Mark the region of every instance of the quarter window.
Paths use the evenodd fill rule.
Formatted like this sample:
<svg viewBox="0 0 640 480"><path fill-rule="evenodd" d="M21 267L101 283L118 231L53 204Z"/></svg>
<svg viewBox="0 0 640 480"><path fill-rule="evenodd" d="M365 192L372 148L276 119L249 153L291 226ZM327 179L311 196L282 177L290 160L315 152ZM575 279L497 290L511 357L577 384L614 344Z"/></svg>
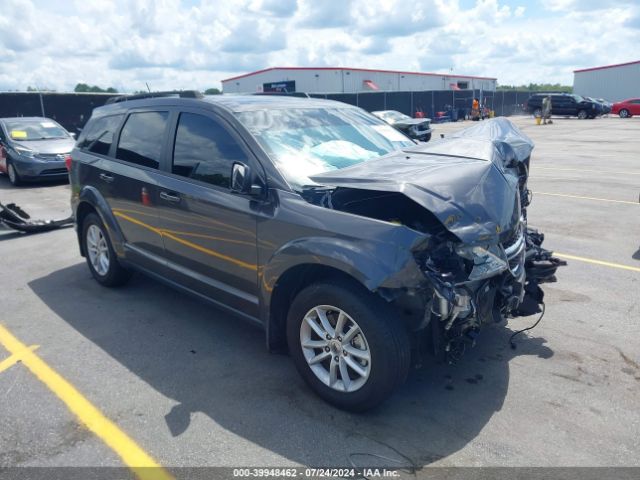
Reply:
<svg viewBox="0 0 640 480"><path fill-rule="evenodd" d="M99 118L94 121L88 126L88 130L85 137L80 143L79 148L84 149L97 154L108 155L113 140L114 134L121 122L123 115L114 115Z"/></svg>
<svg viewBox="0 0 640 480"><path fill-rule="evenodd" d="M202 115L190 113L181 113L179 120L175 140L173 158L172 173L206 182L220 187L229 188L231 168L234 162L247 163L247 158L241 147L224 127L211 118Z"/></svg>
<svg viewBox="0 0 640 480"><path fill-rule="evenodd" d="M128 118L122 130L117 148L116 157L121 160L148 167L158 169L161 157L162 147L168 116L168 112L140 112L138 113L132 113Z"/></svg>

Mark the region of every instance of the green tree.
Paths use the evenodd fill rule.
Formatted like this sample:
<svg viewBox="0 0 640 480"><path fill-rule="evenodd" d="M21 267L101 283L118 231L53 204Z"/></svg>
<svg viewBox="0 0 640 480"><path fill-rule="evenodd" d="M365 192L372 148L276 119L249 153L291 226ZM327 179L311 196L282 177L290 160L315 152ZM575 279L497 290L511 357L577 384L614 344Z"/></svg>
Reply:
<svg viewBox="0 0 640 480"><path fill-rule="evenodd" d="M499 85L497 88L498 91L514 91L518 90L527 91L544 91L561 92L572 93L572 86L562 85L558 83L553 84L547 83L539 84L535 83L531 83L528 85Z"/></svg>
<svg viewBox="0 0 640 480"><path fill-rule="evenodd" d="M74 87L74 92L85 93L83 92L102 93L119 93L115 88L111 87L104 89L100 87L95 85L91 86L85 83L79 83Z"/></svg>
<svg viewBox="0 0 640 480"><path fill-rule="evenodd" d="M204 91L205 96L206 95L212 95L221 94L221 91L217 88L209 88Z"/></svg>

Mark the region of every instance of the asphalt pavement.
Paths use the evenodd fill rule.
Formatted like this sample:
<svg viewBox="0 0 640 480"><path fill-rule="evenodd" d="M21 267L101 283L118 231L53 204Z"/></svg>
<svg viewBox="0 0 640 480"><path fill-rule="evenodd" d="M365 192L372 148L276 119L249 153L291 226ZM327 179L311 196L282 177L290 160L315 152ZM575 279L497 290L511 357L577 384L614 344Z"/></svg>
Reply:
<svg viewBox="0 0 640 480"><path fill-rule="evenodd" d="M558 271L558 283L545 285L546 314L539 326L519 338L515 351L508 347L509 334L534 322L535 316L484 329L476 346L455 366L430 365L412 372L407 383L384 405L366 414L348 414L325 404L306 387L287 356L267 353L261 329L138 274L122 289L103 289L93 280L79 252L73 228L28 236L0 230L0 325L81 394L83 398L168 472L184 466L362 466L383 463L402 466L640 466L640 141L640 119L555 119L552 125L537 125L527 116L513 119L535 142L530 181L533 198L528 223L546 234L544 246L563 256L570 264ZM70 406L32 361L0 364L0 466L122 466L124 461L107 439L93 432ZM16 202L36 218L60 218L68 215L70 191L68 184L40 184L17 188L0 176L0 203ZM472 122L435 125L435 136L470 126ZM0 362L13 356L0 337Z"/></svg>

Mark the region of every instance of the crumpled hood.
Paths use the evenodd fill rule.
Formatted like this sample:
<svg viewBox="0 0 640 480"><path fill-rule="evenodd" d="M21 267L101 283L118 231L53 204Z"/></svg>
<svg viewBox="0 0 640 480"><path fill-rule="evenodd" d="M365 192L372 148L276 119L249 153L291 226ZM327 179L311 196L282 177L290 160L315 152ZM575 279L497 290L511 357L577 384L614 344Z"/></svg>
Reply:
<svg viewBox="0 0 640 480"><path fill-rule="evenodd" d="M396 192L402 193L434 214L444 226L464 243L473 244L498 242L501 233L512 230L519 220L520 212L517 178L512 175L505 175L498 165L499 161L430 153L427 147L417 146L343 169L330 171L310 177L313 181L323 185L368 190Z"/></svg>
<svg viewBox="0 0 640 480"><path fill-rule="evenodd" d="M68 153L72 151L75 144L75 140L71 138L61 138L59 139L40 140L22 141L11 140L13 144L20 147L32 150L38 153L47 154L57 154Z"/></svg>
<svg viewBox="0 0 640 480"><path fill-rule="evenodd" d="M525 161L529 158L534 147L533 141L508 119L501 117L481 122L473 127L466 128L447 137L453 139L466 138L487 139L496 142L503 142L509 145L514 151L518 161Z"/></svg>

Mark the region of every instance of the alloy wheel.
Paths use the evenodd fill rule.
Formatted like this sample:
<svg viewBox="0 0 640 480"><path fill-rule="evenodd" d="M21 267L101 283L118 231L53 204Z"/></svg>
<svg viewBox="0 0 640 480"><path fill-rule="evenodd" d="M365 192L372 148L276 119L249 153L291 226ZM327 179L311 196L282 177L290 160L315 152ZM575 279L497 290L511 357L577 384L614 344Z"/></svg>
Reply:
<svg viewBox="0 0 640 480"><path fill-rule="evenodd" d="M7 169L7 173L10 181L12 184L16 184L17 178L17 172L15 171L15 167L11 164L9 164Z"/></svg>
<svg viewBox="0 0 640 480"><path fill-rule="evenodd" d="M371 372L371 355L369 346L362 330L355 320L345 312L339 308L327 305L320 305L309 310L303 319L300 329L300 340L303 354L311 370L319 380L332 389L342 392L355 392L365 384Z"/></svg>
<svg viewBox="0 0 640 480"><path fill-rule="evenodd" d="M107 240L105 235L98 225L93 224L88 227L86 237L86 243L87 251L91 264L100 277L108 274L110 261Z"/></svg>

